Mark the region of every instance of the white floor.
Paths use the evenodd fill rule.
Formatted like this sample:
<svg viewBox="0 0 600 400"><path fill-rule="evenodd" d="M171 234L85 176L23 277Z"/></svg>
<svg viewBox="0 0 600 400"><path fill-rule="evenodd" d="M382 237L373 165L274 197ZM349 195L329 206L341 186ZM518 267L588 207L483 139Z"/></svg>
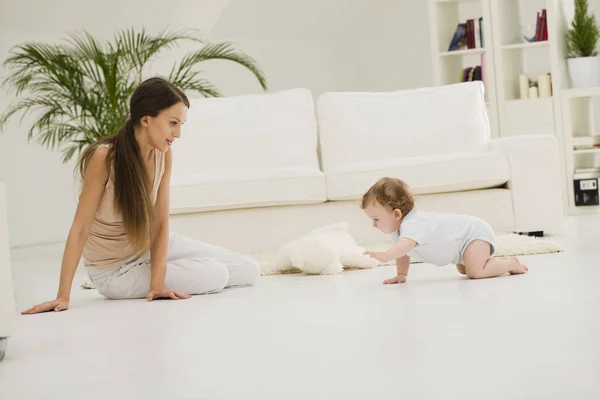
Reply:
<svg viewBox="0 0 600 400"><path fill-rule="evenodd" d="M86 278L81 273L76 276L70 311L18 318L18 330L9 342L7 357L0 365L0 399L370 399L599 399L600 391L600 215L568 218L564 236L550 238L566 247L563 253L523 257L531 269L527 275L476 281L467 280L450 267L438 268L427 265L413 265L408 283L398 286L383 286L380 281L393 275L394 267L347 272L340 275L311 277L294 275L262 277L256 287L237 289L177 302L106 301L94 291L80 290L77 285ZM19 250L13 254L19 310L52 297L56 291L61 248L53 247Z"/></svg>

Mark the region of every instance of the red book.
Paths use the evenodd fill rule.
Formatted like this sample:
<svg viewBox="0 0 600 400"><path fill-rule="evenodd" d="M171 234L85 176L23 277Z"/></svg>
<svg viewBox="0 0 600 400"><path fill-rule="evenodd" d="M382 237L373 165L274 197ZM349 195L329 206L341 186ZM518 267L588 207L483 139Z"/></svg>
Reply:
<svg viewBox="0 0 600 400"><path fill-rule="evenodd" d="M547 16L547 12L545 8L543 11L543 19L542 17L543 23L543 29L542 40L548 41L548 29Z"/></svg>
<svg viewBox="0 0 600 400"><path fill-rule="evenodd" d="M475 26L474 19L471 19L467 20L467 29L466 33L467 39L467 47L468 49L472 49L476 47L475 32Z"/></svg>

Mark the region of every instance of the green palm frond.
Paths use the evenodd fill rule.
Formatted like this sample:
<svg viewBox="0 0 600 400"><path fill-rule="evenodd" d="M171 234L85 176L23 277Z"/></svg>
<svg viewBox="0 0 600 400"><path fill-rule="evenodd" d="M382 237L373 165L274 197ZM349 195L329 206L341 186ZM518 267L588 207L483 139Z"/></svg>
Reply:
<svg viewBox="0 0 600 400"><path fill-rule="evenodd" d="M52 149L62 149L63 162L67 162L88 145L115 133L123 124L129 113L129 99L134 89L146 77L148 64L165 52L176 47L182 42L191 42L198 45L199 49L184 56L182 60L174 64L168 77L171 82L186 92L194 92L205 97L218 97L223 95L210 81L202 77L196 67L200 62L217 59L234 62L248 69L256 78L263 89L267 90L266 78L255 60L234 47L231 43L207 43L185 30L175 31L163 30L154 36L143 30L126 29L117 33L111 42L102 43L86 31L72 34L61 44L27 43L13 47L3 64L8 73L1 84L18 98L0 117L0 131L15 114L21 113L21 123L26 115L35 113L35 119L28 132L28 138Z"/></svg>
<svg viewBox="0 0 600 400"><path fill-rule="evenodd" d="M168 78L174 82L184 82L184 78L189 74L192 68L199 63L205 61L218 59L231 61L241 65L251 71L258 80L262 88L266 90L267 88L266 78L261 70L259 69L255 60L249 56L235 49L231 43L227 42L222 43L208 44L201 49L185 56L179 65L174 67Z"/></svg>
<svg viewBox="0 0 600 400"><path fill-rule="evenodd" d="M139 33L132 29L129 29L118 33L115 37L115 47L123 52L124 58L129 68L134 68L136 72L141 73L146 64L161 52L175 47L180 41L191 41L203 43L200 39L193 37L184 30L171 32L165 29L155 36L150 36L143 28Z"/></svg>

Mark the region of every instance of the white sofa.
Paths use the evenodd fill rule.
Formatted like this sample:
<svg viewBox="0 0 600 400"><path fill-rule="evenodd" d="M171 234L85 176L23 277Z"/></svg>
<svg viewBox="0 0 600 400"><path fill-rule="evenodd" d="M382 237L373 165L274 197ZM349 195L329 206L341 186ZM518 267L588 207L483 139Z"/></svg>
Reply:
<svg viewBox="0 0 600 400"><path fill-rule="evenodd" d="M6 338L10 336L13 332L16 318L15 314L13 282L10 258L10 248L9 244L8 231L6 199L6 190L4 184L0 182L0 361L4 358L6 342Z"/></svg>
<svg viewBox="0 0 600 400"><path fill-rule="evenodd" d="M352 234L361 244L389 239L375 230L358 205L362 194L381 176L393 176L406 180L415 193L417 206L423 209L473 214L485 219L499 232L542 232L549 234L559 232L562 212L557 141L553 135L523 136L491 140L483 86L481 82L381 93L325 92L315 102L309 89L295 89L272 93L224 98L193 99L181 141L175 144L171 199L172 228L193 237L246 252L271 250L315 227L342 220L350 224Z"/></svg>

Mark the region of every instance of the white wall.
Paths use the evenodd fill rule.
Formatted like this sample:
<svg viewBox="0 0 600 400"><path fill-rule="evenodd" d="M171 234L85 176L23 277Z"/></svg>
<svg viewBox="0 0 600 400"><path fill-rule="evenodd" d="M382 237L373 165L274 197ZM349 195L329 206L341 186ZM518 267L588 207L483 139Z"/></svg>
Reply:
<svg viewBox="0 0 600 400"><path fill-rule="evenodd" d="M116 30L133 26L146 26L158 30L168 26L202 27L206 31L210 30L229 1L224 0L172 0L169 7L165 7L163 1L147 0L110 1L106 3L71 0L25 0L21 1L3 1L0 10L0 56L3 62L12 46L27 41L57 42L66 37L66 32L85 30L101 38L111 38ZM32 119L26 118L21 126L18 118L14 118L0 134L0 180L7 185L9 230L11 245L16 246L65 240L74 214L77 196L73 176L74 163L62 165L59 152L53 152L34 143L28 143L25 137ZM12 100L3 89L0 93L0 110L4 111ZM119 11L111 10L108 4Z"/></svg>
<svg viewBox="0 0 600 400"><path fill-rule="evenodd" d="M30 243L55 241L65 237L73 212L75 202L72 181L72 166L62 166L59 154L27 142L28 119L25 119L23 125L19 125L19 118L14 118L0 134L0 181L4 182L7 188L9 233L11 245L20 245ZM9 33L0 30L0 54L6 55L11 43L34 38L48 38L52 36L31 34L29 37L25 34L13 31ZM3 93L0 97L0 109L4 112L10 101Z"/></svg>
<svg viewBox="0 0 600 400"><path fill-rule="evenodd" d="M257 59L262 64L269 79L270 90L279 90L294 87L310 87L315 97L326 91L381 91L424 86L433 83L429 47L429 27L427 5L425 1L405 0L305 0L301 2L280 0L232 0L208 37L213 41L232 40ZM253 80L246 75L234 74L235 66L215 65L206 69L209 74L227 94L259 92Z"/></svg>
<svg viewBox="0 0 600 400"><path fill-rule="evenodd" d="M71 0L41 0L13 1L7 7L3 1L0 12L0 57L4 60L10 47L27 40L55 42L65 37L67 32L84 29L101 38L110 38L117 29L143 25L152 33L165 27L201 29L212 41L233 40L242 49L258 60L265 71L271 91L300 87L310 87L315 97L326 91L367 90L385 91L429 85L432 81L426 2L421 0L304 0L172 0L167 8L162 0L144 0L86 2ZM73 163L62 165L60 154L26 141L26 133L31 120L26 118L21 126L15 118L0 135L0 178L8 187L8 209L11 246L18 246L65 240L75 210L76 192L73 177ZM261 92L251 73L236 65L224 62L209 62L202 68L210 79L227 95ZM170 64L187 49L181 49L157 64L153 70L164 71L161 67ZM10 99L0 91L0 110L4 110ZM26 19L15 16L28 15ZM111 10L109 4L119 11Z"/></svg>

